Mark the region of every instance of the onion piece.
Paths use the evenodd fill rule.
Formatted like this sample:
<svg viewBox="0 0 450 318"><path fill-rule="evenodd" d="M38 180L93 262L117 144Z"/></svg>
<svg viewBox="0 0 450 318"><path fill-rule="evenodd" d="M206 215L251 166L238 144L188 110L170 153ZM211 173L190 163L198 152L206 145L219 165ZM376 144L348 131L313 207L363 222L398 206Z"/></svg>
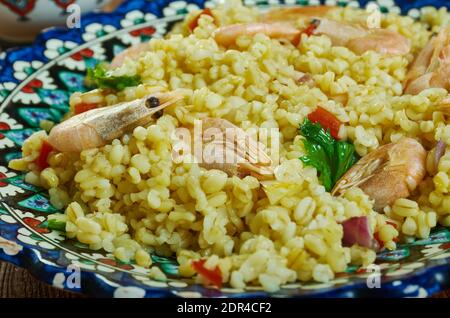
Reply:
<svg viewBox="0 0 450 318"><path fill-rule="evenodd" d="M438 169L439 162L442 157L443 156L444 156L446 149L447 146L445 142L441 139L437 144L435 150L434 162L436 170Z"/></svg>
<svg viewBox="0 0 450 318"><path fill-rule="evenodd" d="M368 219L365 215L361 217L354 217L342 222L344 233L342 241L343 246L350 247L356 244L362 247L370 248L375 250L379 249L379 245L374 238L371 232Z"/></svg>
<svg viewBox="0 0 450 318"><path fill-rule="evenodd" d="M303 75L298 78L297 83L300 85L306 85L310 88L314 88L316 85L316 83L314 79L311 74L307 73L302 73Z"/></svg>

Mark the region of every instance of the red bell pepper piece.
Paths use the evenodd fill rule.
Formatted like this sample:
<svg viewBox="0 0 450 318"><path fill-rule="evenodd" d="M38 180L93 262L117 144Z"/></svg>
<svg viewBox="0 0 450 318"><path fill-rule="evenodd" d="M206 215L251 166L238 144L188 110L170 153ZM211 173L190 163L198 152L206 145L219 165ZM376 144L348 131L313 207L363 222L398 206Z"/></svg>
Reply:
<svg viewBox="0 0 450 318"><path fill-rule="evenodd" d="M308 115L308 118L311 122L316 123L320 123L322 127L326 130L330 129L330 132L331 136L337 140L339 140L339 133L340 127L342 124L334 115L323 108L319 106L315 111Z"/></svg>
<svg viewBox="0 0 450 318"><path fill-rule="evenodd" d="M292 43L294 46L298 46L300 43L302 34L306 34L308 37L314 34L314 32L317 27L319 23L318 21L314 20L313 20L309 26L304 30L297 35L292 41Z"/></svg>
<svg viewBox="0 0 450 318"><path fill-rule="evenodd" d="M396 229L398 229L398 228L397 224L391 221L387 220L386 223L392 226Z"/></svg>
<svg viewBox="0 0 450 318"><path fill-rule="evenodd" d="M379 232L375 232L374 235L374 239L378 242L380 249L384 247L384 243L379 236Z"/></svg>
<svg viewBox="0 0 450 318"><path fill-rule="evenodd" d="M380 248L384 247L384 243L381 240L379 236L379 232L376 232L374 235L375 240L379 243L380 247ZM386 223L392 226L396 229L398 229L398 225L395 223L391 221L387 220ZM400 241L399 237L394 237L392 240L393 242L398 243Z"/></svg>
<svg viewBox="0 0 450 318"><path fill-rule="evenodd" d="M75 105L74 109L75 115L77 115L88 111L94 109L98 107L98 104L94 103L80 103L76 105Z"/></svg>
<svg viewBox="0 0 450 318"><path fill-rule="evenodd" d="M222 275L219 267L217 267L213 270L210 270L204 267L206 260L199 260L197 261L193 261L192 264L193 269L200 275L213 285L219 288L222 286Z"/></svg>
<svg viewBox="0 0 450 318"><path fill-rule="evenodd" d="M398 229L398 225L395 223L391 221L387 220L386 223L392 226L396 229ZM397 237L393 238L393 242L398 243L400 239L399 239L398 235Z"/></svg>
<svg viewBox="0 0 450 318"><path fill-rule="evenodd" d="M47 161L49 154L53 151L53 147L46 141L43 142L38 158L33 162L40 168L38 169L43 170L50 166L49 165Z"/></svg>
<svg viewBox="0 0 450 318"><path fill-rule="evenodd" d="M191 21L188 26L189 30L192 32L198 27L198 23L201 16L205 14L206 15L208 15L214 18L214 16L211 9L209 8L205 8L204 10Z"/></svg>

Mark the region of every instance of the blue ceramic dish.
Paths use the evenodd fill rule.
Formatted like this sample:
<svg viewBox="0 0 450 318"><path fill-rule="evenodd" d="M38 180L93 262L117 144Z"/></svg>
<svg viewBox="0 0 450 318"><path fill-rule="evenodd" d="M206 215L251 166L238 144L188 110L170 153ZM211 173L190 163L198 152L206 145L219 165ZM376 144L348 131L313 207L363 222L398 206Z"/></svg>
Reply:
<svg viewBox="0 0 450 318"><path fill-rule="evenodd" d="M58 121L68 108L68 98L73 91L84 91L83 80L86 69L103 60L108 60L126 47L167 33L175 22L181 20L187 11L209 5L215 5L217 1L192 0L186 1L157 0L153 1L132 0L126 2L112 14L93 13L82 17L80 29L48 29L40 35L32 46L0 54L0 259L27 269L40 280L57 287L98 297L321 297L424 297L450 287L450 231L442 228L435 231L429 239L416 241L407 245L401 245L395 252L385 252L379 255L377 263L380 267L381 283L380 288L372 288L376 274L367 269L350 268L328 284L288 284L275 294L268 294L259 288L249 287L245 290L204 288L177 276L177 263L173 260L152 255L153 260L168 276L168 281L156 281L149 279L147 270L132 263L121 263L105 252L92 252L84 245L65 238L60 232L48 229L47 215L58 212L49 202L46 191L25 183L23 176L7 168L8 161L20 156L20 148L24 140L39 128L39 122L44 119ZM421 6L432 5L437 7L449 6L448 0L383 0L377 0L383 12L394 11L417 17ZM350 1L338 0L326 2L341 5L366 5L367 1ZM284 4L285 1L262 1L246 1L259 5ZM304 5L320 3L312 0L286 1Z"/></svg>

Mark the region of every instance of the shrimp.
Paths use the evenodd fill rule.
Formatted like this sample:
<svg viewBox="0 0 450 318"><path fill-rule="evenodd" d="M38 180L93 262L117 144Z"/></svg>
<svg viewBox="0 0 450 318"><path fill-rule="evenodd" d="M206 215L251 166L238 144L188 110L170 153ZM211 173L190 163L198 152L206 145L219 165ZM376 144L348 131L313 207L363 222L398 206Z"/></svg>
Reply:
<svg viewBox="0 0 450 318"><path fill-rule="evenodd" d="M400 141L383 146L364 157L345 174L336 184L332 192L333 195L339 195L344 193L348 189L354 187L360 187L374 202L374 209L378 211L382 211L384 207L391 205L399 198L407 198L414 191L425 176L426 172L426 159L427 153L423 146L417 141L411 138L402 138Z"/></svg>
<svg viewBox="0 0 450 318"><path fill-rule="evenodd" d="M443 28L436 36L432 38L416 57L409 70L406 76L404 85L406 94L417 94L425 89L433 87L440 88L444 88L450 91L450 36L448 28Z"/></svg>
<svg viewBox="0 0 450 318"><path fill-rule="evenodd" d="M247 175L252 175L259 179L273 179L274 171L271 158L263 151L264 146L255 140L243 130L225 119L213 118L207 118L202 120L202 129L203 158L199 158L199 165L206 169L219 169L231 176L236 175L241 177Z"/></svg>
<svg viewBox="0 0 450 318"><path fill-rule="evenodd" d="M142 53L151 51L150 50L150 46L148 42L144 42L130 47L120 53L116 56L114 58L111 63L110 67L114 69L119 67L122 66L126 59L129 58L135 60L139 57Z"/></svg>
<svg viewBox="0 0 450 318"><path fill-rule="evenodd" d="M61 152L80 152L86 149L101 147L139 126L146 125L152 121L152 116L184 98L182 95L176 92L171 93L155 93L134 101L121 103L114 106L94 109L88 111L72 117L56 126L51 131L48 138L48 142L57 150Z"/></svg>
<svg viewBox="0 0 450 318"><path fill-rule="evenodd" d="M220 28L216 31L214 36L217 43L221 45L226 47L234 44L237 38L242 35L253 36L260 33L264 34L271 38L278 39L285 39L292 42L300 35L301 31L292 25L288 23L247 23L245 24L237 24L225 26Z"/></svg>
<svg viewBox="0 0 450 318"><path fill-rule="evenodd" d="M321 17L325 16L338 8L334 6L293 6L295 7L281 8L277 8L270 10L266 13L261 15L259 20L262 22L268 23L284 21L287 22L296 22L300 19L307 19L313 17Z"/></svg>
<svg viewBox="0 0 450 318"><path fill-rule="evenodd" d="M302 8L295 7L286 9L276 9L262 16L259 23L238 24L226 26L218 29L215 34L216 42L225 47L232 45L238 36L245 35L252 36L258 33L262 33L271 38L278 39L284 39L289 41L296 45L303 32L315 35L327 35L335 46L345 46L357 54L362 54L367 51L372 50L377 52L386 54L403 55L408 53L411 48L410 40L395 32L386 29L374 28L369 29L357 24L344 23L321 17L330 11L331 9L319 7L309 10ZM312 24L305 30L301 30L294 25L295 17L301 19L306 19Z"/></svg>
<svg viewBox="0 0 450 318"><path fill-rule="evenodd" d="M438 107L437 105L437 110L440 111L441 111L446 115L450 116L450 95L444 98L444 99L440 101Z"/></svg>

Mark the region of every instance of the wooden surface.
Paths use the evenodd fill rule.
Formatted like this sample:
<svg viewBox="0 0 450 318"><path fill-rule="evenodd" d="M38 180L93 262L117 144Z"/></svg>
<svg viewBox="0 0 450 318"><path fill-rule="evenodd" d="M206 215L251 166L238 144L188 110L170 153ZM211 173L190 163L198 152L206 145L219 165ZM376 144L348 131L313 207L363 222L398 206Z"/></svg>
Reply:
<svg viewBox="0 0 450 318"><path fill-rule="evenodd" d="M83 296L77 294L66 292L52 287L37 280L30 274L27 271L4 262L0 262L0 298L9 298L13 297L28 298L78 298Z"/></svg>
<svg viewBox="0 0 450 318"><path fill-rule="evenodd" d="M32 276L26 271L9 264L0 261L0 298L15 297L38 298L78 298L83 297L81 295L67 292L54 288L39 281ZM449 291L435 295L436 298L450 298L450 289Z"/></svg>

